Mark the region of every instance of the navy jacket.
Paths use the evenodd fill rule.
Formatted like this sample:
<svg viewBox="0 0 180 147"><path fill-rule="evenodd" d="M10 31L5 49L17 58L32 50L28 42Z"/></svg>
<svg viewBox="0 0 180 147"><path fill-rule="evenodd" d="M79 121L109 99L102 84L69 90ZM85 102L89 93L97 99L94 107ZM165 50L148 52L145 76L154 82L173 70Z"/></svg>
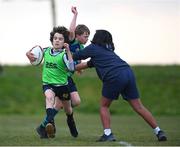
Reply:
<svg viewBox="0 0 180 147"><path fill-rule="evenodd" d="M90 57L91 58L91 62L92 64L95 68L98 75L100 79L104 82L108 81L108 82L116 80L116 79L119 75L120 71L121 70L125 68L129 68L129 65L123 60L113 51L108 49L94 44L90 44L82 50L74 54L73 55L73 59L76 60L86 59Z"/></svg>

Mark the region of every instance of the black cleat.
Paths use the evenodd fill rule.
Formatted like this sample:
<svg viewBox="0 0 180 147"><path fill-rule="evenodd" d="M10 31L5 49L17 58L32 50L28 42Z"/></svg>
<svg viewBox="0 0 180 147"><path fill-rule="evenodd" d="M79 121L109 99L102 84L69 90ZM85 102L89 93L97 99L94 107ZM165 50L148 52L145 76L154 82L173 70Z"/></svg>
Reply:
<svg viewBox="0 0 180 147"><path fill-rule="evenodd" d="M67 117L67 122L70 132L73 137L77 137L78 135L78 131L77 131L75 122L73 118L74 117Z"/></svg>
<svg viewBox="0 0 180 147"><path fill-rule="evenodd" d="M156 136L157 136L159 142L160 141L166 141L167 139L166 135L165 134L161 129Z"/></svg>
<svg viewBox="0 0 180 147"><path fill-rule="evenodd" d="M45 128L46 127L42 127L40 124L40 126L36 128L36 130L39 135L41 139L46 138L48 138Z"/></svg>
<svg viewBox="0 0 180 147"><path fill-rule="evenodd" d="M111 134L107 136L108 135L103 134L97 141L99 142L112 141L116 141L116 140L112 132Z"/></svg>
<svg viewBox="0 0 180 147"><path fill-rule="evenodd" d="M48 123L45 128L45 129L47 133L48 138L54 138L55 136L55 128L53 124L52 123Z"/></svg>

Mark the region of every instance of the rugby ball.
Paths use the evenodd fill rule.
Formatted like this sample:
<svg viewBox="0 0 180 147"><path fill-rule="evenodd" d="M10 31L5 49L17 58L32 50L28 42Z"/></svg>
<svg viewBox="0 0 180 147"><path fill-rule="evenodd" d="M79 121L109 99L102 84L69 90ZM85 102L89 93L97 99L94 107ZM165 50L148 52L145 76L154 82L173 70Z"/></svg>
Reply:
<svg viewBox="0 0 180 147"><path fill-rule="evenodd" d="M43 48L42 50L41 46L37 45L38 46L34 46L31 50L31 53L34 54L35 59L36 57L35 61L31 62L32 65L39 65L41 62L43 58Z"/></svg>

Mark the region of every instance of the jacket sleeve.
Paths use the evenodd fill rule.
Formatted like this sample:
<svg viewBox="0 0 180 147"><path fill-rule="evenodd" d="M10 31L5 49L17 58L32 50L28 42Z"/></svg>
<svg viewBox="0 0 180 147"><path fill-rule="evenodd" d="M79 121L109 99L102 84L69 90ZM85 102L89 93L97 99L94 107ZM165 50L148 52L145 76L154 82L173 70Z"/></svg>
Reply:
<svg viewBox="0 0 180 147"><path fill-rule="evenodd" d="M91 44L90 45L84 48L84 49L77 52L73 54L73 60L82 60L86 59L90 57L93 57L94 55L94 49Z"/></svg>

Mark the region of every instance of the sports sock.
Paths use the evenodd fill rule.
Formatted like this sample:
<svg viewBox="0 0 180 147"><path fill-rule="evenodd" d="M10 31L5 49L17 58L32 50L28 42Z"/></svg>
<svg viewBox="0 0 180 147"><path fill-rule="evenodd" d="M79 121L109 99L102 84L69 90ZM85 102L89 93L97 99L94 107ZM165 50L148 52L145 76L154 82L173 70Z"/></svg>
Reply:
<svg viewBox="0 0 180 147"><path fill-rule="evenodd" d="M161 129L157 126L158 127L154 128L154 133L157 135L160 130Z"/></svg>
<svg viewBox="0 0 180 147"><path fill-rule="evenodd" d="M108 136L109 135L111 134L111 129L104 129L104 134Z"/></svg>
<svg viewBox="0 0 180 147"><path fill-rule="evenodd" d="M66 114L66 115L68 119L72 119L73 117L73 112L70 114Z"/></svg>
<svg viewBox="0 0 180 147"><path fill-rule="evenodd" d="M47 125L48 121L47 120L47 116L46 116L41 124L41 127L45 127Z"/></svg>
<svg viewBox="0 0 180 147"><path fill-rule="evenodd" d="M55 109L53 108L50 108L46 109L47 116L46 114L46 116L41 124L41 126L45 127L49 122L53 122L54 120L55 115L59 112Z"/></svg>

